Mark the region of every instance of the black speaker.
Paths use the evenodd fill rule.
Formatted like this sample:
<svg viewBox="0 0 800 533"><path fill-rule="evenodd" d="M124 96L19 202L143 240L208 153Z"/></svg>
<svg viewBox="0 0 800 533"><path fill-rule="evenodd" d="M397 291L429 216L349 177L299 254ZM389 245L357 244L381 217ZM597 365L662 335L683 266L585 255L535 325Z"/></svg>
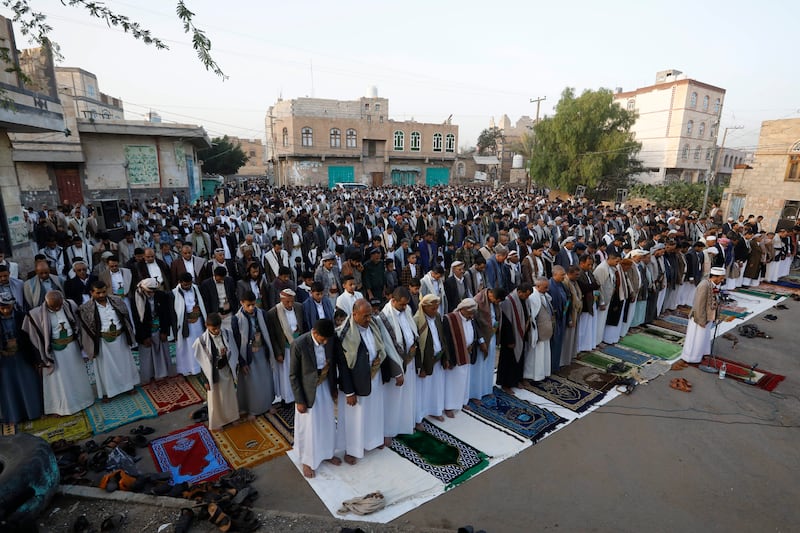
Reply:
<svg viewBox="0 0 800 533"><path fill-rule="evenodd" d="M98 200L95 205L96 211L96 216L98 224L98 229L102 231L110 230L121 226L121 218L119 204L119 200L115 199L109 199L105 200Z"/></svg>

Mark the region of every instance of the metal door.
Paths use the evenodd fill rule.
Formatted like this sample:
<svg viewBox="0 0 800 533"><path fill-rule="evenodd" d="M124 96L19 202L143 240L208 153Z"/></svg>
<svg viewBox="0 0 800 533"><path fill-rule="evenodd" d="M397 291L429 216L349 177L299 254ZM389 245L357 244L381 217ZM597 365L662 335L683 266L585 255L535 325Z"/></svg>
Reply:
<svg viewBox="0 0 800 533"><path fill-rule="evenodd" d="M80 175L77 168L55 168L54 171L56 179L59 197L61 204L67 203L71 205L84 202L81 183Z"/></svg>
<svg viewBox="0 0 800 533"><path fill-rule="evenodd" d="M448 185L449 181L449 169L445 168L426 168L426 185L431 186Z"/></svg>
<svg viewBox="0 0 800 533"><path fill-rule="evenodd" d="M333 188L338 183L354 183L355 181L354 166L329 166L328 168L329 188Z"/></svg>

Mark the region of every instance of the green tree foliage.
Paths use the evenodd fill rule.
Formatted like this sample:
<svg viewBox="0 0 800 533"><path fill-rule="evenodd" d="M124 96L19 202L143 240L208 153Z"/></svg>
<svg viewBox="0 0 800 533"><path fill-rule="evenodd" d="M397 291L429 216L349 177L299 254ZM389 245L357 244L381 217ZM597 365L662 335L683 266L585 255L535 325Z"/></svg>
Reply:
<svg viewBox="0 0 800 533"><path fill-rule="evenodd" d="M503 134L501 129L497 127L492 127L483 130L479 135L477 142L478 155L492 154L496 154L498 149L498 141L503 141Z"/></svg>
<svg viewBox="0 0 800 533"><path fill-rule="evenodd" d="M566 87L561 96L554 116L545 118L534 125L534 133L537 140L535 150L530 163L530 175L534 183L562 190L574 190L577 185L584 185L590 190L595 189L608 191L628 186L630 175L641 171L641 163L635 158L641 147L640 143L635 142L630 129L637 117L635 113L627 111L614 102L612 93L609 89L587 90L577 98L574 89Z"/></svg>
<svg viewBox="0 0 800 533"><path fill-rule="evenodd" d="M644 198L661 207L668 208L685 208L691 210L702 211L705 188L705 183L694 183L677 182L666 185L655 185L637 184L630 190L629 198ZM710 186L706 213L710 210L712 204L720 205L723 187L717 186Z"/></svg>
<svg viewBox="0 0 800 533"><path fill-rule="evenodd" d="M211 174L230 175L234 175L249 159L242 149L239 143L234 145L227 136L212 139L212 147L198 152L198 159L204 162L202 166L204 173Z"/></svg>

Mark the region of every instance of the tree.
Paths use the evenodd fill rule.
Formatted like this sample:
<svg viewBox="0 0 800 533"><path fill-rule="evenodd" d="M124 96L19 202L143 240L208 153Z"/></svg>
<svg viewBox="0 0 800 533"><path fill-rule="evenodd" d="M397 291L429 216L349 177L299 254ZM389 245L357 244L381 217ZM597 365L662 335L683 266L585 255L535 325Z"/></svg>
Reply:
<svg viewBox="0 0 800 533"><path fill-rule="evenodd" d="M49 38L53 28L47 21L47 17L42 12L34 11L30 4L36 0L0 0L4 6L14 13L13 22L19 24L20 32L41 46L50 48L57 59L62 59L58 45ZM63 5L84 8L90 16L104 21L109 25L120 29L146 44L154 46L158 49L169 49L165 43L146 29L126 16L113 11L102 2L87 0L60 0ZM204 67L223 79L227 78L211 55L211 42L203 30L196 27L193 22L195 14L187 8L183 0L178 0L176 7L176 14L183 27L185 33L191 35L192 45ZM11 70L21 73L12 63L8 54L0 52L0 60L4 60Z"/></svg>
<svg viewBox="0 0 800 533"><path fill-rule="evenodd" d="M496 154L498 147L498 141L502 141L504 139L503 134L501 129L497 127L492 127L483 130L479 135L477 142L477 147L479 155L483 155L487 153Z"/></svg>
<svg viewBox="0 0 800 533"><path fill-rule="evenodd" d="M566 88L562 93L554 116L544 118L534 125L534 133L536 140L535 150L530 163L530 175L533 183L563 190L574 190L577 185L585 185L589 190L612 191L619 187L627 187L631 175L641 171L641 163L635 157L642 145L634 141L630 128L638 116L613 102L613 93L609 89L587 90L578 98L573 88Z"/></svg>
<svg viewBox="0 0 800 533"><path fill-rule="evenodd" d="M212 139L212 147L198 152L198 159L202 161L203 171L209 174L234 175L249 159L242 149L240 143L233 144L227 135L219 139L219 137Z"/></svg>
<svg viewBox="0 0 800 533"><path fill-rule="evenodd" d="M512 144L510 148L514 153L522 155L526 161L530 161L533 155L535 147L535 136L533 131L525 131L518 141Z"/></svg>
<svg viewBox="0 0 800 533"><path fill-rule="evenodd" d="M668 208L683 208L691 210L702 211L705 188L705 182L692 183L676 182L669 184L657 185L637 184L632 188L629 198L639 197L644 198L661 207ZM706 212L713 204L720 205L723 186L710 186Z"/></svg>

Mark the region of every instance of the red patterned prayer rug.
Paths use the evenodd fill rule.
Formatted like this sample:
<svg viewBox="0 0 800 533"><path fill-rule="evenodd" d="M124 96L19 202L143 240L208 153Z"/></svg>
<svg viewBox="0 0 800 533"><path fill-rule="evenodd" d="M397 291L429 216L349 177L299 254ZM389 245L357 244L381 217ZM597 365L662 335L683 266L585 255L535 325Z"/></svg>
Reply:
<svg viewBox="0 0 800 533"><path fill-rule="evenodd" d="M216 480L231 469L216 444L205 424L196 424L153 440L150 444L150 450L155 463L161 472L171 472L173 485L184 481L192 483Z"/></svg>
<svg viewBox="0 0 800 533"><path fill-rule="evenodd" d="M702 364L718 368L724 363L726 363L726 376L745 382L751 375L751 371L750 366L732 360L719 357L712 358L711 356L707 355L703 357ZM753 371L752 379L757 380L755 386L764 390L771 391L775 389L781 381L785 380L785 376L772 373L757 367Z"/></svg>
<svg viewBox="0 0 800 533"><path fill-rule="evenodd" d="M193 386L189 384L183 376L176 376L158 382L145 385L142 388L148 397L156 407L158 415L171 412L185 407L200 403L203 400Z"/></svg>

